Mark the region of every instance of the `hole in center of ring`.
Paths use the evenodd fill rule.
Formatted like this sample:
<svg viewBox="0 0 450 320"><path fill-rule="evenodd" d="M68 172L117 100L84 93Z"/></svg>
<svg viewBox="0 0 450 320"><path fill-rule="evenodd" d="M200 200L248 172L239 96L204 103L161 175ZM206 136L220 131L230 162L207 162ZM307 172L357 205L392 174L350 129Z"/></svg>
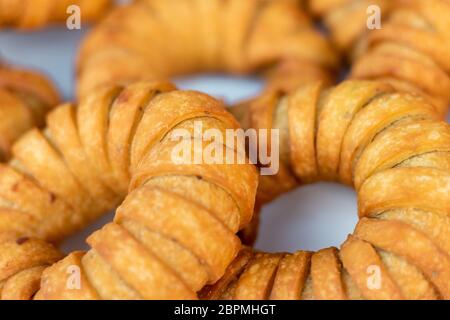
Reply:
<svg viewBox="0 0 450 320"><path fill-rule="evenodd" d="M258 237L255 247L260 250L272 252L294 252L300 250L315 251L332 246L339 247L345 240L348 234L352 233L358 221L357 212L357 201L355 192L351 188L335 183L320 182L315 184L301 186L291 192L280 197L271 203L266 205L262 208Z"/></svg>

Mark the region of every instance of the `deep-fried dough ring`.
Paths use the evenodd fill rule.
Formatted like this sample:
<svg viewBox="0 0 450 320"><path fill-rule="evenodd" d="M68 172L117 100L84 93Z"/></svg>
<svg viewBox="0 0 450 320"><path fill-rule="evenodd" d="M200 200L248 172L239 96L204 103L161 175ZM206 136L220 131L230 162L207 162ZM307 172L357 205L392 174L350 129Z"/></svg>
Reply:
<svg viewBox="0 0 450 320"><path fill-rule="evenodd" d="M43 270L62 258L62 254L57 251L53 246L41 240L33 239L23 237L13 240L9 240L1 242L0 259L0 291L2 300L28 300L32 298L39 289Z"/></svg>
<svg viewBox="0 0 450 320"><path fill-rule="evenodd" d="M254 172L238 173L196 166L179 168L170 163L167 152L174 146L154 131L169 129L157 125L177 112L172 109L160 115L140 118L138 109L144 98L138 95L136 107L129 113L119 108L120 118L108 117L124 93L119 94L120 89L102 87L99 93L82 102L76 116L71 106L63 106L49 116L49 129L43 133L32 131L15 146L15 160L3 168L5 185L0 196L5 205L2 236L8 244L22 234L55 240L77 229L120 202L130 181L132 191L117 212L115 221L89 237L90 251L73 253L44 272L41 289L35 299L196 298L195 293L208 283L199 296L205 298L274 299L402 299L450 299L449 214L450 203L449 126L437 121L443 113L443 100L448 102L446 74L432 71L417 81L413 76L435 63L418 52L427 51L427 47L409 49L390 43L392 39L374 36L369 48L388 54L381 61L390 61L392 50L414 60L384 74L385 69L373 68L377 59L359 74L354 70L354 77L379 78L385 82L348 82L326 91L321 84L310 85L285 96L277 91L270 91L252 103L246 120L251 128L281 128L281 175L262 180L259 201L267 201L303 182L329 180L352 184L358 192L360 221L355 231L339 249L330 248L314 253L277 254L253 253L245 249L220 277L240 246L233 234L249 221L253 204L252 197ZM119 10L113 18L129 22L119 31L99 28L88 41L81 56L81 91L107 84L205 70L197 65L200 59L195 48L189 47L193 36L189 30L165 29L183 42L164 47L168 56L182 55L188 62L167 72L168 60L156 55L141 36L136 42L125 37L124 30L132 30L135 21L149 21L158 33L157 24L149 19L138 20L139 14L147 15L141 6L133 5ZM41 269L33 270L50 262L25 267L25 275L7 274L1 295L14 296L13 287L25 287L23 296L33 296ZM232 41L224 46L226 71L245 72L247 67L239 57L240 44ZM71 290L66 286L67 268L77 266L81 272L81 290ZM251 10L247 2L230 8L234 24L239 26ZM236 126L222 114L211 119L209 112L200 117L207 127L221 126L216 120L227 119L221 128ZM420 98L394 92L386 82L401 90L419 93L433 102L434 107ZM400 9L389 22L411 22ZM379 286L375 289L369 285L374 267L378 271ZM176 99L164 107L176 105L184 109L192 105ZM429 13L417 1L412 14ZM59 130L57 124L65 118L71 131ZM207 182L221 187L222 193L202 184L206 177ZM107 42L112 34L119 46L108 47ZM183 22L182 6L174 14ZM443 64L436 52L425 52ZM243 176L247 189L235 182ZM176 178L156 177L162 171ZM117 61L133 61L119 65L122 69L115 69ZM152 65L141 56L152 55ZM152 37L159 46L165 45L158 37ZM130 97L125 93L123 105L128 105ZM35 155L33 149L39 149L45 157ZM121 129L111 134L113 123ZM190 227L180 221L180 211ZM213 212L211 205L225 206ZM273 191L273 180L281 187ZM39 198L37 209L30 204ZM186 172L190 178L180 177L181 172ZM392 70L396 63L388 64L387 69ZM120 148L109 140L120 141ZM371 70L383 73L371 75ZM8 226L14 220L14 229Z"/></svg>
<svg viewBox="0 0 450 320"><path fill-rule="evenodd" d="M0 64L0 162L8 159L10 155L10 149L14 141L23 133L32 127L43 125L46 113L58 103L59 99L58 94L53 86L46 77L34 72L16 69Z"/></svg>
<svg viewBox="0 0 450 320"><path fill-rule="evenodd" d="M285 96L275 93L268 93L251 105L245 118L250 127L260 129L280 128L280 150L283 174L260 181L259 202L266 201L303 183L325 180L336 181L353 185L358 194L358 203L360 220L354 231L342 245L340 249L330 248L311 253L300 251L294 254L253 253L246 248L229 268L220 282L203 289L201 297L214 299L450 299L450 125L440 121L433 106L420 97L394 92L391 87L381 82L359 81L347 81L334 88L326 89L320 84L312 84L301 88ZM274 189L273 181L280 181Z"/></svg>
<svg viewBox="0 0 450 320"><path fill-rule="evenodd" d="M450 3L446 0L399 0L398 8L394 9L381 29L371 31L363 41L365 49L352 65L351 77L359 79L374 79L381 80L392 85L398 90L422 95L435 105L439 113L444 116L447 112L450 101L450 63L448 58L450 54Z"/></svg>
<svg viewBox="0 0 450 320"><path fill-rule="evenodd" d="M5 167L4 179L9 183L0 194L5 204L3 245L10 246L21 235L52 238L63 236L102 212L93 210L93 204L107 205L108 192L101 192L88 200L90 183L100 183L118 196L131 177L131 192L117 211L115 220L87 239L93 250L73 253L44 271L40 290L34 297L38 299L114 299L195 298L199 289L201 298L248 299L450 299L450 265L449 213L450 205L450 126L438 120L434 107L418 97L396 93L386 84L375 82L349 81L326 91L319 83L303 87L286 96L269 93L260 100L274 102L262 105L257 99L250 107L249 124L256 129L277 128L286 133L281 135L281 157L283 170L294 175L294 181L333 180L354 185L358 193L360 223L340 249L330 248L314 253L300 251L294 254L253 253L245 248L229 267L239 248L239 242L233 234L250 220L256 176L252 166L227 170L194 166L172 166L165 156L173 146L165 137L175 127L191 128L192 119L201 119L206 127L224 128L237 126L215 101L198 93L173 91L170 85L136 84L121 91L117 88L105 89L82 102L76 113L70 105L62 106L50 114L46 137L33 130L16 144L13 168ZM50 257L43 262L28 264L17 272L6 273L2 294L6 297L31 297L37 288L37 280ZM80 151L59 148L61 155L51 153L47 148L58 148L57 133L51 131L52 116L61 121L65 115L77 123L80 149L85 155L83 169L69 159L80 157ZM81 288L74 290L67 287L67 269L76 266L80 271ZM53 143L47 146L39 142L42 159L35 158L24 147L43 139ZM75 189L67 178L58 180L65 171L56 161L58 156L82 188ZM24 175L17 183L18 170L29 173L49 192L48 197ZM34 220L25 220L13 231L7 222L26 216L13 209L19 207ZM124 163L125 173L111 174L111 163ZM30 206L31 199L46 209L39 223L36 207ZM79 221L61 223L63 208ZM58 205L58 219L52 218L47 208ZM95 173L83 184L83 171ZM206 112L193 106L203 103L208 106ZM55 234L45 232L58 230L58 223L66 228ZM261 199L270 199L274 193L265 196L263 187ZM237 181L248 182L239 190ZM54 176L47 174L49 162ZM69 135L59 141L70 143ZM18 260L8 254L5 259ZM114 128L121 128L116 137ZM55 252L50 246L44 251Z"/></svg>
<svg viewBox="0 0 450 320"><path fill-rule="evenodd" d="M169 83L152 83L143 82L124 87L112 87L99 90L85 98L77 108L69 104L62 105L48 115L46 130L34 129L25 134L13 147L13 158L8 165L0 165L0 250L1 254L19 239L25 237L56 241L74 232L122 202L113 221L87 239L92 248L89 252L75 252L44 271L40 290L34 298L40 299L196 299L196 294L204 285L216 282L240 250L240 240L235 234L251 220L257 184L257 172L253 164L175 164L170 156L175 143L170 136L173 130L182 128L192 133L196 121L201 122L204 129L217 128L223 132L227 129L238 129L239 125L220 103L206 95L191 91L178 91ZM9 271L10 261L17 262L13 255L0 255L0 283L5 284L0 294L6 298L28 298L34 295L42 269L31 269L53 263L55 255L33 264L24 256L24 265ZM73 268L79 272L80 288L74 289L66 284ZM29 277L27 295L17 293ZM46 251L53 252L54 248L48 247Z"/></svg>
<svg viewBox="0 0 450 320"><path fill-rule="evenodd" d="M368 8L373 5L378 6L381 10L382 19L386 19L391 11L400 0L307 0L307 6L312 14L319 17L329 31L331 39L336 46L340 50L346 53L350 53L354 48L355 44L362 36L368 30L367 25L367 21L369 16L367 12Z"/></svg>
<svg viewBox="0 0 450 320"><path fill-rule="evenodd" d="M309 6L312 12L321 17L329 29L334 43L352 59L351 78L371 80L380 80L390 84L397 90L422 95L435 105L440 115L444 116L447 112L450 101L450 65L448 57L450 56L450 3L446 0L309 0ZM381 29L369 31L366 24L369 17L367 10L370 5L377 5L381 10L383 20Z"/></svg>
<svg viewBox="0 0 450 320"><path fill-rule="evenodd" d="M309 19L299 6L297 1L287 0L166 0L162 1L142 0L115 10L89 34L82 46L78 66L78 96L82 97L93 88L109 84L122 84L140 80L157 80L179 75L201 72L227 72L240 74L260 71L268 73L270 87L291 88L312 80L331 81L333 72L338 68L338 58L325 38L315 31Z"/></svg>
<svg viewBox="0 0 450 320"><path fill-rule="evenodd" d="M43 27L52 23L65 21L68 17L67 8L72 5L77 5L81 9L82 22L91 22L96 20L104 14L107 8L111 4L111 0L0 0L0 28L7 27L18 28L24 30L31 30Z"/></svg>

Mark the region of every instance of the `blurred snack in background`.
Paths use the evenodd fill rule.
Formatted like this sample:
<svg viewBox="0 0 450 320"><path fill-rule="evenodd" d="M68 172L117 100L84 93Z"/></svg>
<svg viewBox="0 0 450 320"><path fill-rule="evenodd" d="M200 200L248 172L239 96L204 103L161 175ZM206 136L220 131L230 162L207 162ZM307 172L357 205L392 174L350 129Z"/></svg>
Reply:
<svg viewBox="0 0 450 320"><path fill-rule="evenodd" d="M181 128L193 134L194 124L200 122L204 128L217 128L224 134L227 129L237 130L240 126L219 101L200 92L177 90L171 83L143 82L125 87L114 87L94 91L77 106L66 103L48 114L46 130L31 130L14 144L14 160L0 166L0 253L0 277L0 284L18 271L14 268L17 255L10 257L16 247L12 241L23 243L23 237L43 239L56 242L79 230L110 210L118 207L114 221L91 235L87 241L92 248L86 253L74 252L44 272L40 292L34 297L42 299L195 299L197 292L206 284L218 281L241 248L236 233L251 221L259 175L251 163L209 164L205 163L180 165L171 156L173 148L179 143L171 139L172 133ZM88 278L83 279L82 290L74 290L66 285L67 266L74 265ZM44 251L46 258L55 256L48 246L38 246L37 250ZM31 253L19 260L24 268L30 266ZM130 268L130 258L139 263L140 268ZM0 287L0 295L13 295ZM230 150L237 156L237 145ZM209 144L202 144L202 150L206 150ZM115 290L119 284L124 290ZM221 148L228 148L223 142Z"/></svg>
<svg viewBox="0 0 450 320"><path fill-rule="evenodd" d="M59 102L59 94L51 82L44 76L36 72L12 68L8 66L0 64L0 161L8 160L10 153L10 149L14 141L22 134L29 129L36 126L44 126L45 114Z"/></svg>
<svg viewBox="0 0 450 320"><path fill-rule="evenodd" d="M0 0L0 27L31 31L54 23L65 24L72 5L78 6L83 23L102 19L82 43L77 68L79 104L64 104L52 110L59 101L58 93L48 79L39 74L0 65L0 162L0 194L0 299L372 299L450 299L450 245L448 217L450 208L450 125L441 121L450 104L450 1L441 0L136 0L107 12L113 0ZM181 128L193 134L195 120L223 132L241 127L220 102L200 92L180 91L164 80L176 76L210 72L262 75L267 81L267 88L259 97L240 103L231 111L245 129L280 130L280 169L277 175L259 177L253 164L197 165L181 166L170 157L174 147L169 134ZM359 224L340 248L325 248L316 252L264 253L240 245L253 245L258 233L261 206L301 185L321 181L339 182L354 187L358 197ZM86 239L92 249L86 252L74 252L65 257L51 245L77 232L107 212L118 207L114 220ZM82 290L71 291L65 279L68 267L76 267L84 278ZM349 80L330 88L341 68L341 54L351 63ZM375 266L383 279L374 291L367 282L368 270ZM368 26L370 12L378 8L382 25L374 30ZM321 19L328 32L320 32L308 12Z"/></svg>
<svg viewBox="0 0 450 320"><path fill-rule="evenodd" d="M0 28L15 28L23 30L31 30L41 28L50 24L57 23L64 23L70 14L70 7L74 5L79 7L82 21L85 22L92 22L97 20L104 15L108 8L112 4L112 0L0 0Z"/></svg>

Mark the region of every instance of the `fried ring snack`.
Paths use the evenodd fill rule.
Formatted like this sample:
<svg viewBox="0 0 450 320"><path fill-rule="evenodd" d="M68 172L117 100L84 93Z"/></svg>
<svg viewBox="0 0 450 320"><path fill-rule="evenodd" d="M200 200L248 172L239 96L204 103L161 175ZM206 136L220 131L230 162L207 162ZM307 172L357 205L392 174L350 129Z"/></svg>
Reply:
<svg viewBox="0 0 450 320"><path fill-rule="evenodd" d="M344 53L348 56L351 63L350 78L369 80L380 80L393 86L396 90L420 95L428 99L436 108L438 113L444 117L447 112L450 101L450 71L448 59L450 55L450 36L448 18L450 14L450 4L445 0L309 0L308 5L310 12L321 18L330 33L333 43ZM381 27L370 31L368 25L372 14L381 13ZM377 12L369 10L374 8Z"/></svg>
<svg viewBox="0 0 450 320"><path fill-rule="evenodd" d="M201 72L226 72L234 74L245 74L257 72L267 74L269 81L268 88L281 88L288 89L313 80L319 80L330 83L333 79L333 75L339 66L339 59L331 46L321 34L315 30L309 18L301 9L297 1L287 0L231 0L227 1L215 0L171 0L163 1L141 0L114 10L91 32L83 42L78 61L78 96L82 97L93 89L106 85L117 84L126 84L134 81L166 79L170 77Z"/></svg>
<svg viewBox="0 0 450 320"><path fill-rule="evenodd" d="M177 163L171 155L178 141L172 136L177 129L192 134L182 139L195 139L195 123L200 123L204 129L216 128L225 134L225 130L241 128L220 102L202 93L191 91L178 91L171 83L157 82L141 82L125 87L116 86L99 90L88 96L76 107L70 104L63 104L48 115L46 128L29 130L13 147L13 159L0 168L0 243L9 243L25 237L56 242L84 227L93 220L119 205L114 221L93 234L86 240L92 248L89 252L75 252L45 270L31 268L44 266L44 262L30 264L10 272L1 279L17 275L15 291L5 284L4 288L6 297L46 299L195 299L201 288L220 279L241 248L237 232L251 221L258 180L256 167L248 162L241 164ZM42 282L38 293L37 277L42 273ZM200 143L201 151L208 147L208 143ZM239 151L235 145L231 152L235 154ZM28 255L24 255L24 263L28 263ZM28 273L18 275L26 267ZM230 148L223 142L219 147ZM45 265L55 263L45 260ZM30 279L27 289L24 283Z"/></svg>
<svg viewBox="0 0 450 320"><path fill-rule="evenodd" d="M351 53L357 42L368 30L367 23L369 15L367 11L372 6L377 6L380 10L381 16L384 20L394 8L397 3L402 0L313 0L308 0L307 4L309 11L315 16L319 17L329 31L330 35L332 41L340 51L347 53Z"/></svg>
<svg viewBox="0 0 450 320"><path fill-rule="evenodd" d="M417 94L426 98L436 107L437 111L442 117L446 115L450 101L450 64L448 58L450 54L450 30L449 26L450 4L445 0L397 0L396 7L390 14L384 23L381 29L371 31L361 41L360 48L356 58L353 63L350 77L358 79L378 79L390 84L398 90Z"/></svg>
<svg viewBox="0 0 450 320"><path fill-rule="evenodd" d="M270 182L284 179L284 172L278 177L262 177L257 203L261 205L272 198L301 184L324 180L340 182L354 187L358 196L359 221L352 235L339 248L326 248L313 253L301 251L294 254L253 252L244 251L246 264L240 257L230 266L223 281L207 289L205 298L220 299L450 299L450 135L450 125L440 121L434 107L422 97L397 92L383 82L348 80L335 87L326 88L318 82L299 88L286 96L268 93L249 106L247 115L240 113L248 126L258 129L278 128L288 136L280 135L281 166L294 177L297 183L284 190L270 190Z"/></svg>
<svg viewBox="0 0 450 320"><path fill-rule="evenodd" d="M6 161L10 156L10 149L15 140L23 133L32 127L36 126L41 127L44 123L46 113L59 103L59 95L54 87L47 78L38 73L9 67L0 63L0 161Z"/></svg>
<svg viewBox="0 0 450 320"><path fill-rule="evenodd" d="M79 7L83 21L90 22L98 20L105 12L111 4L110 0L57 0L0 0L0 27L6 27L17 28L23 30L33 30L41 28L50 24L63 22L69 17L68 10L70 6L75 5Z"/></svg>
<svg viewBox="0 0 450 320"><path fill-rule="evenodd" d="M360 220L354 232L339 248L327 248L314 253L300 251L295 254L254 252L246 247L238 254L240 245L235 233L250 222L256 187L256 173L253 167L221 167L193 164L182 166L171 163L167 154L174 146L167 134L178 127L193 133L193 119L201 120L206 128L238 128L237 124L216 101L200 93L177 91L168 84L138 83L123 89L116 87L104 89L87 98L76 111L69 105L64 105L49 115L66 112L77 125L78 135L90 169L106 188L120 197L119 186L111 184L118 178L129 177L131 191L117 210L114 221L89 237L90 251L74 253L43 271L41 262L28 264L29 258L14 259L15 263L27 264L26 271L6 273L16 287L4 285L5 297L29 297L32 291L34 299L193 299L199 297L205 299L450 299L450 242L449 238L450 178L449 125L441 122L433 107L422 98L397 92L382 82L347 81L334 88L325 89L320 83L298 89L287 96L268 92L247 109L257 114L244 116L249 125L257 129L278 128L289 135L280 137L283 168L295 176L296 182L312 182L322 180L340 181L354 186L357 191ZM4 168L4 188L0 195L4 209L4 243L9 243L24 232L45 238L44 230L58 230L58 223L47 210L40 213L34 208L50 208L44 188L50 188L50 205L58 205L60 216L76 216L71 232L98 213L74 206L87 200L88 188L74 188L69 181L53 181L57 176L67 173L57 160L56 156L42 140L52 141L52 133L41 134L31 131L17 143L17 158ZM119 140L116 150L122 150L129 173L116 175L103 171L113 163L107 139L114 123L123 125L122 121L104 121L116 105L124 105L127 100L141 107L129 107L124 118L134 122ZM53 177L36 164L39 160L26 153L26 146L35 143L55 169ZM79 288L73 291L66 283L68 267L79 271ZM17 220L17 230L6 227L12 214L22 217L14 208L21 208L31 219ZM302 139L311 151L302 155L293 146ZM299 130L298 120L313 131ZM21 174L32 175L33 180L19 179ZM38 276L42 276L40 291L36 293ZM39 206L34 207L29 204L34 195ZM308 156L306 167L297 160ZM273 193L257 199L270 199ZM69 155L62 152L60 162ZM30 183L39 180L39 188ZM88 114L87 107L97 109ZM11 190L7 183L18 186Z"/></svg>

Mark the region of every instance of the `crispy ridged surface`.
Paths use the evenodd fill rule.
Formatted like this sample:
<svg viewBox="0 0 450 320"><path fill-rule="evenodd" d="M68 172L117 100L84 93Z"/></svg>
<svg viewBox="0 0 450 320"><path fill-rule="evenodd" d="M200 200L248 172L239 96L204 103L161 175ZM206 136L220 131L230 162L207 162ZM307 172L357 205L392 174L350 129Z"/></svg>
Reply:
<svg viewBox="0 0 450 320"><path fill-rule="evenodd" d="M450 125L439 121L446 112L450 99L448 19L450 8L445 0L405 0L376 2L388 15L381 30L370 32L354 47L365 26L367 1L332 0L315 2L314 12L325 15L327 25L332 29L334 41L343 50L356 49L351 74L352 80L330 89L318 81L285 94L285 90L316 78L329 83L339 60L327 42L315 32L295 1L210 1L196 0L160 1L143 0L117 9L89 35L81 50L78 70L80 106L63 105L48 116L46 130L31 129L13 147L13 160L0 167L0 246L6 254L0 256L0 292L3 299L239 299L450 299L450 242L449 236L450 180ZM251 221L257 176L253 166L175 165L170 158L175 143L168 138L172 130L181 128L192 132L194 119L207 128L227 129L239 127L215 100L196 92L176 91L172 84L142 82L124 88L119 86L138 80L157 79L202 71L224 71L239 74L260 71L268 73L270 89L235 113L246 127L280 129L280 174L262 178L257 200L258 206L304 183L326 180L352 185L358 193L359 224L340 248L326 248L314 253L306 252L268 254L241 247L236 234ZM88 238L91 251L72 253L63 260L53 247L39 239L59 241L120 204L114 220ZM32 17L25 12L18 25L25 29L42 25L48 14L42 10ZM68 269L78 271L79 289L68 287ZM243 234L251 243L257 226L255 222ZM19 106L11 95L0 93L9 106Z"/></svg>
<svg viewBox="0 0 450 320"><path fill-rule="evenodd" d="M14 145L14 159L0 170L1 228L2 244L10 251L22 242L23 236L57 240L73 232L125 199L118 209L114 221L88 237L91 251L74 253L43 270L59 257L52 247L42 242L38 249L25 248L20 259L9 253L3 255L2 298L66 299L194 299L198 297L206 299L450 299L449 215L450 201L449 143L450 127L439 120L434 107L423 98L396 92L383 82L347 81L336 87L327 89L322 84L311 84L285 95L270 91L251 104L243 118L248 126L258 129L281 129L281 175L268 178L272 181L294 181L284 190L269 190L270 184L262 180L258 205L304 182L327 180L353 185L357 191L360 220L354 232L339 248L327 248L314 253L306 252L269 254L241 248L236 232L251 220L256 187L256 171L252 166L176 165L169 158L175 144L169 138L170 132L178 127L193 132L193 121L201 121L205 128L238 128L238 123L214 100L198 92L178 91L168 83L138 83L125 88L115 87L100 90L83 100L79 106L63 105L48 115L48 127L45 131L31 130ZM67 284L67 270L74 267L79 273L80 286L75 291ZM44 258L34 262L35 254L27 253L40 249ZM67 130L58 130L56 123L64 123ZM12 271L9 259L19 266Z"/></svg>
<svg viewBox="0 0 450 320"><path fill-rule="evenodd" d="M13 147L14 159L0 167L0 238L5 244L26 236L57 242L123 202L118 209L114 221L89 237L88 242L92 248L89 252L75 252L44 271L40 290L35 296L39 299L193 299L204 285L216 282L239 252L241 245L236 233L251 220L257 184L257 171L252 164L178 164L171 158L175 143L171 133L176 129L182 129L193 134L189 139L194 139L194 123L200 123L204 129L215 128L222 131L239 128L239 124L218 101L202 93L190 91L179 91L169 83L151 83L143 82L124 87L113 87L99 90L86 98L76 107L66 103L48 114L46 130L34 129L25 134ZM33 288L39 287L35 281L43 270L31 269L44 265L29 264L5 274L0 280L6 281L3 294L13 298L8 281L20 284L28 279ZM67 285L70 275L68 268L77 272L79 289ZM25 268L29 269L26 274L18 274ZM207 143L200 143L202 150L207 147Z"/></svg>
<svg viewBox="0 0 450 320"><path fill-rule="evenodd" d="M450 29L449 25L450 3L446 0L309 0L310 11L321 18L330 31L331 37L336 46L348 55L352 59L350 77L355 79L380 80L393 86L396 90L420 95L426 98L435 106L438 113L443 116L447 113L450 100L450 66L448 58L450 54ZM369 17L368 9L372 4L381 9L382 24L381 29L369 30L367 24Z"/></svg>
<svg viewBox="0 0 450 320"><path fill-rule="evenodd" d="M399 0L398 6L391 13L384 23L382 29L370 32L363 41L363 53L359 54L352 66L351 77L359 79L378 79L394 86L397 90L422 95L435 105L439 114L444 116L447 112L450 101L450 64L448 58L450 54L450 30L449 26L450 4L447 0Z"/></svg>
<svg viewBox="0 0 450 320"><path fill-rule="evenodd" d="M0 64L0 161L6 161L10 156L10 149L15 140L23 133L32 127L37 126L43 126L46 113L59 102L59 97L57 91L47 78L36 72L22 70L4 65Z"/></svg>
<svg viewBox="0 0 450 320"><path fill-rule="evenodd" d="M59 22L65 22L69 15L67 11L69 6L74 5L79 6L81 12L82 22L91 22L97 20L106 12L112 1L110 0L23 0L0 0L0 28L5 27L17 28L23 30L31 30L40 28L52 23Z"/></svg>
<svg viewBox="0 0 450 320"><path fill-rule="evenodd" d="M313 84L300 88L286 96L269 93L252 104L243 117L251 128L279 128L281 133L280 150L283 172L291 172L291 177L282 173L275 177L262 178L259 191L259 204L303 183L326 180L353 185L357 193L360 220L353 233L339 248L324 249L314 253L300 251L294 254L282 254L254 253L246 265L239 259L229 267L230 281L216 289L221 293L209 292L207 298L291 299L450 299L450 166L450 125L440 121L433 106L420 97L396 92L382 82L350 80L328 90L319 84ZM293 176L294 183L277 184L274 190L273 181L291 181ZM286 185L285 190L280 190L280 185Z"/></svg>
<svg viewBox="0 0 450 320"><path fill-rule="evenodd" d="M42 240L32 239L25 237L2 241L0 244L0 296L1 300L27 300L32 299L40 287L41 276L45 268L51 265L63 257L53 246Z"/></svg>
<svg viewBox="0 0 450 320"><path fill-rule="evenodd" d="M313 80L332 81L332 74L339 66L337 55L324 37L316 31L308 17L301 9L297 1L287 0L227 0L167 0L163 1L143 0L116 9L88 35L81 48L78 67L78 93L81 97L94 88L107 84L121 84L139 80L147 80L162 79L174 76L199 72L226 72L237 74L256 72L266 73L269 78L269 87L291 88Z"/></svg>

